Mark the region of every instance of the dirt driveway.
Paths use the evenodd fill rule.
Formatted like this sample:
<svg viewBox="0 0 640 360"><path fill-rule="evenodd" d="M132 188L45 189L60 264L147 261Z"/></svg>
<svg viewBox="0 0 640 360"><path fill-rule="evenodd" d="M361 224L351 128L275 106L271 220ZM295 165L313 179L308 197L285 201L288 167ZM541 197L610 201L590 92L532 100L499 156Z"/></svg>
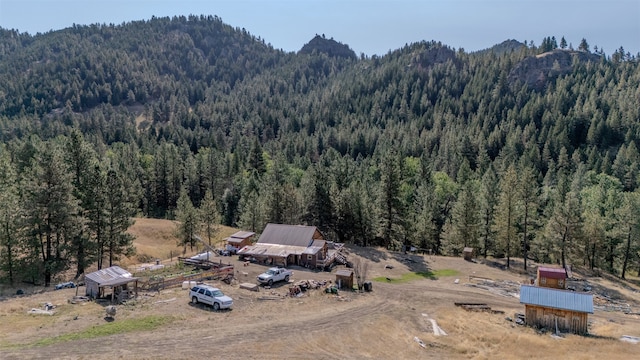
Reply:
<svg viewBox="0 0 640 360"><path fill-rule="evenodd" d="M527 282L525 276L490 266L466 262L460 259L424 256L411 257L372 250L361 255L370 262L370 278L380 277L391 281L374 281L372 293L342 292L335 296L320 290L309 291L299 298L287 297L288 286L279 286L254 292L240 289L239 282L252 282L265 267L254 264L245 266L234 258L222 258L235 262L238 282L230 285L219 282L212 282L235 300L233 311L214 312L209 307L190 305L186 290L177 288L141 295L135 304L119 306L115 322L157 316L168 320L153 331L137 331L77 340L70 339L37 346L38 341L65 334L82 333L105 324L104 307L93 302L82 305L67 304L66 300L75 294L74 288L0 301L0 358L7 359L97 359L166 359L203 357L231 359L406 359L427 358L520 358L523 345L547 355L559 354L576 346L593 346L592 355L607 354L609 359L637 354L639 347L614 340L619 334L640 335L640 319L622 314L595 314L591 331L600 337L568 336L563 343L508 321L505 317L524 310L517 297L478 286L473 277L481 277L507 283ZM420 270L455 270L455 274L431 279L426 278L396 283L405 273ZM472 313L455 306L453 302L482 302L506 314ZM335 280L335 274L294 268L294 280ZM28 308L40 306L46 300L58 305L55 316L25 315ZM434 319L447 336L435 336L430 319Z"/></svg>

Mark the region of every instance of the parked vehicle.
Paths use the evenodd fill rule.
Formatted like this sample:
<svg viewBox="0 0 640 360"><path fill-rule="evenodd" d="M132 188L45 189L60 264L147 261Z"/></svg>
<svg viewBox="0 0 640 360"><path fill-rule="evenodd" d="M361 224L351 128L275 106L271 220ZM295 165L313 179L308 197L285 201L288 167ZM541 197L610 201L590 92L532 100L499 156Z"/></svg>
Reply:
<svg viewBox="0 0 640 360"><path fill-rule="evenodd" d="M60 290L66 288L75 288L76 286L77 285L73 282L67 282L63 283L60 283L55 286L55 290Z"/></svg>
<svg viewBox="0 0 640 360"><path fill-rule="evenodd" d="M207 285L196 285L190 289L189 296L193 304L204 303L212 306L214 310L227 309L232 307L233 303L233 299L230 297L223 294L222 291L217 288Z"/></svg>
<svg viewBox="0 0 640 360"><path fill-rule="evenodd" d="M265 272L261 274L257 277L258 282L264 285L272 286L276 282L283 281L288 282L290 278L293 274L293 272L289 270L284 268L272 267Z"/></svg>

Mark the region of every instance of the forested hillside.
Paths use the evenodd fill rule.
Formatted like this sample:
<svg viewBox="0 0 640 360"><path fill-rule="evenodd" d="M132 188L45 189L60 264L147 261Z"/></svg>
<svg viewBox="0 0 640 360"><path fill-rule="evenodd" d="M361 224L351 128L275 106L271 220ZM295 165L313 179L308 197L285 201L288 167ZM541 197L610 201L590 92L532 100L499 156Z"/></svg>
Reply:
<svg viewBox="0 0 640 360"><path fill-rule="evenodd" d="M514 257L600 269L624 277L629 270L640 271L640 143L640 71L637 57L620 48L608 55L581 40L577 49L554 37L543 38L540 47L511 40L481 52L470 53L433 41L410 44L381 56L357 56L344 44L317 35L296 54L277 50L257 36L225 24L218 17L192 16L154 19L123 24L80 26L34 36L0 28L0 276L8 281L28 280L48 284L60 272L73 267L79 275L90 265L107 266L132 251L132 238L125 232L134 215L181 220L180 235L187 247L196 232L206 237L217 222L259 232L268 222L318 225L327 239L397 249L410 245L439 254L458 255L464 246L476 247L482 255Z"/></svg>

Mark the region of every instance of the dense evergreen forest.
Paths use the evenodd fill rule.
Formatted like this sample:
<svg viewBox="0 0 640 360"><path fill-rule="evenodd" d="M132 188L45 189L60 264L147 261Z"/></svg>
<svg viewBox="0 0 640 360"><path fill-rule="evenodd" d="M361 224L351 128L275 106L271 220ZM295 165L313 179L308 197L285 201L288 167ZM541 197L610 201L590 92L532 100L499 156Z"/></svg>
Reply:
<svg viewBox="0 0 640 360"><path fill-rule="evenodd" d="M640 271L640 113L640 58L619 48L609 55L584 39L544 38L538 47L531 41L507 41L484 51L470 53L433 41L408 44L383 56L356 55L346 45L320 34L294 54L279 50L243 29L233 28L214 16L189 16L123 23L72 27L35 36L0 28L0 275L6 282L31 281L48 285L63 271L74 269L79 276L91 265L108 266L134 251L127 230L135 216L178 219L183 246L191 245L193 233L206 234L218 223L258 232L269 222L316 225L329 240L395 249L411 246L437 254L458 255L464 246L476 247L483 256L514 257L601 270L624 278L630 271Z"/></svg>

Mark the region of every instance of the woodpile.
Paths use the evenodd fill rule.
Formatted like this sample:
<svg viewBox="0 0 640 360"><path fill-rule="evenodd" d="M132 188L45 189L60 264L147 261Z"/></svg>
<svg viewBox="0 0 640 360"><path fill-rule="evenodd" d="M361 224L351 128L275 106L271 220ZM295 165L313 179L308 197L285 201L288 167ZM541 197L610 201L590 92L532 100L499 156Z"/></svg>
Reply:
<svg viewBox="0 0 640 360"><path fill-rule="evenodd" d="M488 312L498 314L504 314L504 311L498 310L494 310L489 306L485 303L462 303L456 302L455 305L464 309L468 311L484 312Z"/></svg>

